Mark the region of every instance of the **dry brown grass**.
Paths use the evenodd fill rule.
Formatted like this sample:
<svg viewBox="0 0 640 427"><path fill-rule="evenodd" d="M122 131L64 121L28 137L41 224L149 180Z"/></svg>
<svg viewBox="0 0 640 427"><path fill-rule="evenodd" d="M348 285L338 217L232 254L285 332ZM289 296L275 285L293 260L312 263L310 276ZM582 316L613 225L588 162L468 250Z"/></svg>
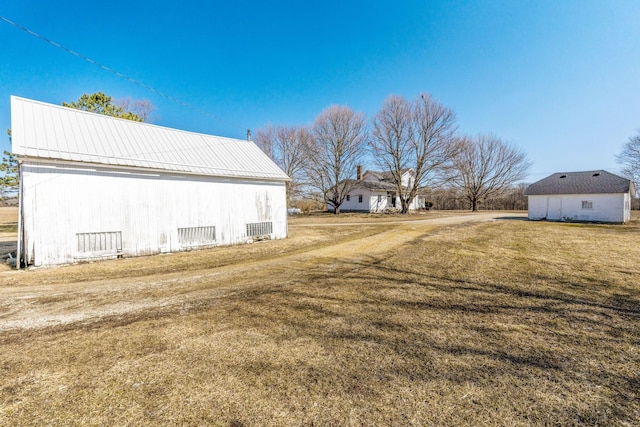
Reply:
<svg viewBox="0 0 640 427"><path fill-rule="evenodd" d="M322 231L304 228L291 233L289 238L282 240L257 242L253 244L207 249L185 252L124 259L102 262L81 263L69 266L34 269L30 271L29 280L25 281L20 272L7 273L4 278L5 283L14 285L42 283L50 284L127 277L143 277L173 272L211 269L247 260L256 261L273 258L287 254L301 253L312 248L318 248L349 240L362 238L380 231L380 226L372 225L348 229L335 227L323 228ZM7 272L11 269L7 266L0 269Z"/></svg>
<svg viewBox="0 0 640 427"><path fill-rule="evenodd" d="M407 214L393 213L370 213L344 212L337 215L330 212L313 212L308 214L294 215L289 217L289 223L295 226L300 225L333 224L339 225L352 224L359 224L365 222L370 224L395 222L400 221L404 222L411 221L415 221L464 215L476 215L488 212L488 211L479 212L463 211L437 211L433 210L431 211L412 211Z"/></svg>
<svg viewBox="0 0 640 427"><path fill-rule="evenodd" d="M292 227L291 240L159 257L182 272L174 273L160 264L121 278L122 266L137 259L4 274L0 288L9 296L41 293L33 304L42 310L64 304L70 310L104 303L109 296L120 301L145 299L172 300L174 304L158 305L88 321L67 322L55 327L4 330L0 335L0 425L555 425L636 425L640 415L640 266L640 221L624 226L561 224L511 221L436 227L420 223L366 227ZM0 321L15 316L5 299ZM86 282L94 269L100 280ZM129 286L132 281L147 283L146 287ZM101 286L111 292L91 293Z"/></svg>
<svg viewBox="0 0 640 427"><path fill-rule="evenodd" d="M18 209L15 207L0 207L0 238L5 237L12 237L17 235Z"/></svg>

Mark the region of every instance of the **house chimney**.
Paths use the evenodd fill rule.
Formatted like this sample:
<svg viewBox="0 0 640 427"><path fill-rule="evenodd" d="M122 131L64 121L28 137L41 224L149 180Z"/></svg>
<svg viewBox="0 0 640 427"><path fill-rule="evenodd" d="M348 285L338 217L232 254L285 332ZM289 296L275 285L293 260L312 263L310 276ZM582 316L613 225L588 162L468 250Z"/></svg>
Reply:
<svg viewBox="0 0 640 427"><path fill-rule="evenodd" d="M357 180L362 180L362 167L361 165L357 165Z"/></svg>

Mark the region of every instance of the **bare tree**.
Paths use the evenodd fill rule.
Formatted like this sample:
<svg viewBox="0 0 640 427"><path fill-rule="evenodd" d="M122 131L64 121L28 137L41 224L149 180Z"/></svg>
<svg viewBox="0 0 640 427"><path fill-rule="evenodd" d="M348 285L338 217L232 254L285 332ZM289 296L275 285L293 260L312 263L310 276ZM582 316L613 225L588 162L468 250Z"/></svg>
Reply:
<svg viewBox="0 0 640 427"><path fill-rule="evenodd" d="M525 178L528 170L531 165L525 153L496 137L492 135L481 135L473 139L464 136L460 141L460 150L454 161L456 172L453 183L463 190L465 196L469 202L472 211L477 211L479 202L496 195L511 187L515 183Z"/></svg>
<svg viewBox="0 0 640 427"><path fill-rule="evenodd" d="M388 174L391 182L395 185L398 198L401 202L401 211L405 214L408 210L408 205L405 201L407 187L403 185L402 175L413 165L411 145L412 145L412 106L404 97L392 95L385 100L381 109L377 112L372 121L372 137L369 143L374 160L380 169Z"/></svg>
<svg viewBox="0 0 640 427"><path fill-rule="evenodd" d="M333 105L324 110L315 120L312 131L312 142L310 146L307 170L311 185L321 192L324 198L325 203L333 209L334 213L338 214L347 194L354 188L357 183L354 179L357 165L361 164L365 153L367 136L366 121L364 114L354 112L350 107Z"/></svg>
<svg viewBox="0 0 640 427"><path fill-rule="evenodd" d="M521 182L506 189L498 195L490 197L483 201L483 208L489 210L526 210L528 205L527 197L524 193L527 187L527 184Z"/></svg>
<svg viewBox="0 0 640 427"><path fill-rule="evenodd" d="M621 173L626 177L630 179L636 183L636 185L640 186L640 129L637 135L632 136L624 145L621 153L616 156L618 163L622 165Z"/></svg>
<svg viewBox="0 0 640 427"><path fill-rule="evenodd" d="M448 184L431 189L427 195L429 201L433 204L432 208L436 210L457 210L464 209L467 205L467 203L459 188L448 183Z"/></svg>
<svg viewBox="0 0 640 427"><path fill-rule="evenodd" d="M150 101L145 99L139 100L133 100L129 97L128 97L115 101L114 104L121 108L134 114L141 119L142 122L151 123L153 120L152 113L157 109Z"/></svg>
<svg viewBox="0 0 640 427"><path fill-rule="evenodd" d="M286 183L287 201L288 206L291 206L291 200L300 194L300 189L304 186L305 172L305 166L307 162L311 136L309 131L303 127L298 127L276 126L268 125L263 129L256 131L255 142L291 179Z"/></svg>
<svg viewBox="0 0 640 427"><path fill-rule="evenodd" d="M443 172L450 168L457 149L454 133L456 129L455 113L435 100L428 94L422 94L410 104L404 97L392 95L386 99L381 109L374 118L372 124L373 128L371 146L374 157L379 166L389 173L401 202L401 213L407 213L411 203L420 188L428 185L433 186L437 180L443 176ZM414 172L413 179L403 181L402 177L409 168Z"/></svg>

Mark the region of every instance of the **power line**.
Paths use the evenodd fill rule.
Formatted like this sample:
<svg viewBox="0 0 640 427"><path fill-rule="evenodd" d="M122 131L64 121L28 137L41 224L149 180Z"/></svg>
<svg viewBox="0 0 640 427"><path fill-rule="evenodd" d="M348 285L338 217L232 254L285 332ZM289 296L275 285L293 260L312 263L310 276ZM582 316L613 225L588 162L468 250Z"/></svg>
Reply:
<svg viewBox="0 0 640 427"><path fill-rule="evenodd" d="M92 59L66 47L35 32L0 15L1 20L47 43L100 68L151 92L167 99L179 105L200 113L220 122L225 123L238 129L246 130L250 136L250 130L206 111L193 105L178 99L146 84L138 80L132 78L100 63Z"/></svg>

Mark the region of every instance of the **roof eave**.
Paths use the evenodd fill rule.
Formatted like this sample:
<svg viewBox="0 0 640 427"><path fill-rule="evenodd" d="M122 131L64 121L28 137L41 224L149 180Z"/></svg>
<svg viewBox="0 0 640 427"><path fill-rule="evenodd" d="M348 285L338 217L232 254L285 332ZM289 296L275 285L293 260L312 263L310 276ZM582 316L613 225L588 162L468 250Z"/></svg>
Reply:
<svg viewBox="0 0 640 427"><path fill-rule="evenodd" d="M91 168L113 169L118 170L129 170L144 173L161 173L175 175L184 175L206 177L230 179L244 179L258 181L271 181L286 182L292 180L287 176L274 177L251 175L226 175L221 173L215 174L198 173L192 171L175 169L153 168L129 165L112 164L96 162L88 162L78 161L48 157L38 157L25 155L15 154L15 158L21 163L27 162L40 163L55 163L63 165L73 166L77 167L81 166Z"/></svg>

